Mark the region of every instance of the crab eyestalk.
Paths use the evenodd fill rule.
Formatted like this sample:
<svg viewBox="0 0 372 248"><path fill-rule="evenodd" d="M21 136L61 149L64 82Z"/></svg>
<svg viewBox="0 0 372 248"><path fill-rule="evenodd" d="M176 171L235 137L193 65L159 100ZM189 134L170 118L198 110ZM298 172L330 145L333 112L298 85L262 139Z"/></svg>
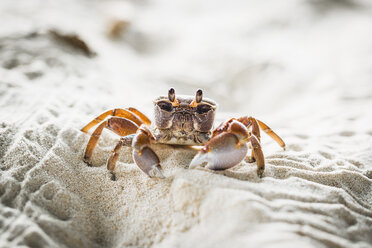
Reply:
<svg viewBox="0 0 372 248"><path fill-rule="evenodd" d="M179 103L177 99L176 98L175 92L174 88L170 88L168 92L168 98L170 102L171 102L173 106L179 106Z"/></svg>
<svg viewBox="0 0 372 248"><path fill-rule="evenodd" d="M203 93L201 89L198 89L196 93L196 95L195 99L196 103L200 103L202 101Z"/></svg>
<svg viewBox="0 0 372 248"><path fill-rule="evenodd" d="M201 89L198 89L196 93L195 99L188 105L191 107L195 107L201 102L203 97L203 93Z"/></svg>
<svg viewBox="0 0 372 248"><path fill-rule="evenodd" d="M168 97L171 102L174 102L175 100L175 92L174 88L170 88L168 92Z"/></svg>

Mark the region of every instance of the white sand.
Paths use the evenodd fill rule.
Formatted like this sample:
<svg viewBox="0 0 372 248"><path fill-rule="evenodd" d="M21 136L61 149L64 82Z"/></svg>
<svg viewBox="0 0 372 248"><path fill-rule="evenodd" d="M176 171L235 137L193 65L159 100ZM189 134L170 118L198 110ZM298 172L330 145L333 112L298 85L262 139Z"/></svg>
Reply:
<svg viewBox="0 0 372 248"><path fill-rule="evenodd" d="M136 5L110 1L74 1L2 0L0 7L0 247L309 247L372 247L372 8L367 1L334 1L330 0L272 1L139 1ZM193 94L199 87L204 89L205 95L219 102L219 120L233 116L253 115L266 122L284 138L288 149L284 152L267 136L262 137L266 161L265 177L261 180L255 175L256 165L244 163L224 172L214 172L203 169L186 169L196 151L162 145L153 147L161 159L167 180L150 179L132 162L129 148L123 148L117 168L117 182L112 182L104 164L118 137L105 131L93 156L94 167L89 167L82 161L83 151L89 137L78 130L98 114L108 108L134 106L151 115L153 98L166 92L171 85L178 93ZM76 33L97 53L97 57L87 57L46 33L51 27L67 33ZM105 36L109 22L114 18L130 21L131 25L124 36L115 42Z"/></svg>

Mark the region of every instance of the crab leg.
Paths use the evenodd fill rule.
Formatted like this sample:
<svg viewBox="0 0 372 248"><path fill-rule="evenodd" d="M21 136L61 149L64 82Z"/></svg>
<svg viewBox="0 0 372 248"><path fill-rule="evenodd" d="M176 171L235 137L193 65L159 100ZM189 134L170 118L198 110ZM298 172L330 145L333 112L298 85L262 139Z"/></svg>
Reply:
<svg viewBox="0 0 372 248"><path fill-rule="evenodd" d="M120 150L122 147L123 146L131 146L134 136L134 134L133 134L122 137L121 137L119 141L113 150L110 156L107 161L107 169L111 172L112 178L111 178L114 182L116 179L116 177L114 173L115 167L120 154Z"/></svg>
<svg viewBox="0 0 372 248"><path fill-rule="evenodd" d="M158 157L155 153L150 147L151 142L155 140L152 134L146 125L142 125L137 131L132 143L133 151L132 155L134 160L138 167L150 177L164 178L164 177L161 171L160 161Z"/></svg>
<svg viewBox="0 0 372 248"><path fill-rule="evenodd" d="M90 159L92 155L94 149L104 128L107 128L114 132L120 136L127 136L127 135L135 133L138 128L138 125L132 121L131 120L119 117L111 117L111 118L101 123L95 130L92 134L90 138L85 151L84 160L89 166L90 164Z"/></svg>
<svg viewBox="0 0 372 248"><path fill-rule="evenodd" d="M265 167L265 164L264 157L260 143L258 139L255 135L251 135L253 136L250 136L250 141L252 148L252 157L256 160L257 166L257 175L262 178Z"/></svg>
<svg viewBox="0 0 372 248"><path fill-rule="evenodd" d="M254 147L253 149L253 144L256 143L258 142L258 145L260 146L259 142L260 142L261 141L260 130L259 126L256 119L251 117L251 124L252 135L254 135L255 136L254 143L252 143L252 139L251 142L251 146L252 150L251 152L251 156L249 160L249 162L254 162L256 161L256 157ZM258 167L258 163L257 161L257 165Z"/></svg>
<svg viewBox="0 0 372 248"><path fill-rule="evenodd" d="M285 150L285 144L281 137L276 134L271 128L261 121L252 117L247 117L247 116L237 119L237 120L244 124L248 129L251 125L252 127L252 132L258 139L260 142L260 137L259 132L257 137L257 133L253 133L255 129L256 130L257 130L255 122L256 123L257 123L260 128L268 135L274 140Z"/></svg>
<svg viewBox="0 0 372 248"><path fill-rule="evenodd" d="M126 109L115 109L107 111L103 113L97 117L81 129L81 131L87 133L89 130L91 128L99 123L109 116L113 116L122 117L132 121L138 125L139 126L144 123L148 125L151 124L150 120L142 113L136 109L134 108L130 108Z"/></svg>
<svg viewBox="0 0 372 248"><path fill-rule="evenodd" d="M104 122L98 126L92 134L89 140L85 150L84 157L84 162L86 162L90 167L91 165L90 158L91 158L93 151L103 130L103 129L106 125L106 123Z"/></svg>
<svg viewBox="0 0 372 248"><path fill-rule="evenodd" d="M271 128L261 121L259 120L257 120L258 123L262 130L278 143L285 151L285 144L281 137L276 134Z"/></svg>
<svg viewBox="0 0 372 248"><path fill-rule="evenodd" d="M149 126L151 125L151 122L149 118L144 114L135 108L131 107L127 108L127 110L128 110L136 115L141 119L143 123Z"/></svg>

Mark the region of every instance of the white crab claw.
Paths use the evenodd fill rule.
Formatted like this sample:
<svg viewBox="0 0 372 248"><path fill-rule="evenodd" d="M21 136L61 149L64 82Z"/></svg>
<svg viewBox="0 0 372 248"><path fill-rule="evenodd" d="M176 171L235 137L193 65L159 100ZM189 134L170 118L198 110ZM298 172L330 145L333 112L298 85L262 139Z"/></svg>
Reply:
<svg viewBox="0 0 372 248"><path fill-rule="evenodd" d="M197 153L191 162L189 166L190 169L193 169L199 166L201 166L205 163L208 162L208 157L206 156L209 156L205 153L201 151L198 153Z"/></svg>
<svg viewBox="0 0 372 248"><path fill-rule="evenodd" d="M206 168L214 170L222 170L230 168L236 165L242 161L245 157L248 151L248 147L246 143L239 143L239 139L236 135L229 133L223 133L213 138L206 144L205 148L198 153L191 162L189 167L194 168L198 166L201 166L205 163L207 163Z"/></svg>
<svg viewBox="0 0 372 248"><path fill-rule="evenodd" d="M154 178L152 177L159 178L165 178L161 171L161 169L160 162L158 157L152 149L148 147L144 147L140 152L133 150L133 158L135 162L142 171L146 173L149 177Z"/></svg>

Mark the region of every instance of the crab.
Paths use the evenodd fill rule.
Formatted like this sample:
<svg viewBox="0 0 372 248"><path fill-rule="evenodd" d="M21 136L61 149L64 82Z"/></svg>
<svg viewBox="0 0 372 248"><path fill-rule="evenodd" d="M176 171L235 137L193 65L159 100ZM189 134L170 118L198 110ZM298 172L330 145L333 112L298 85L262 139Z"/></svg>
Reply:
<svg viewBox="0 0 372 248"><path fill-rule="evenodd" d="M92 127L97 126L91 135L85 150L84 161L91 167L91 158L100 136L105 127L121 137L107 161L107 168L112 175L111 179L116 181L115 168L122 146L131 146L133 160L144 173L153 178L164 178L161 167L159 158L151 147L152 144L158 143L174 145L197 146L202 146L190 163L189 168L195 168L199 166L203 166L211 170L223 170L228 169L240 163L247 155L249 148L251 153L246 162L257 162L257 175L262 178L265 167L265 161L260 142L261 138L260 133L260 128L273 139L285 150L285 143L271 128L261 121L253 117L244 116L239 118L231 118L223 122L212 131L217 104L213 100L203 97L203 91L198 89L195 96L176 96L175 91L172 87L166 96L161 96L154 100L154 115L155 119L152 123L147 116L135 108L115 109L104 112L81 129L86 134Z"/></svg>

